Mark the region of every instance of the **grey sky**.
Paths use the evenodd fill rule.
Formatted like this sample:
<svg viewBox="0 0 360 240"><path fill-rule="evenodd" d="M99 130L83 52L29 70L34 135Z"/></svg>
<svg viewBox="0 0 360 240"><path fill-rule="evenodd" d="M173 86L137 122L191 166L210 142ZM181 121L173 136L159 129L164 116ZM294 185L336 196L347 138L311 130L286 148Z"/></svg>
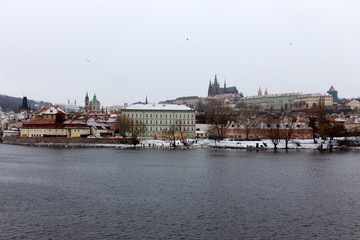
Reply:
<svg viewBox="0 0 360 240"><path fill-rule="evenodd" d="M360 86L360 14L360 0L235 0L231 1L191 0L98 0L63 0L59 1L43 0L0 0L0 93L20 97L25 94L32 99L46 100L58 103L66 103L68 98L82 104L87 90L91 96L95 92L104 106L144 100L146 93L152 102L190 95L206 96L209 82L216 72L221 83L226 79L228 87L235 85L246 96L256 94L259 86L268 88L269 93L300 92L306 93L319 92L324 93L333 85L339 92L340 97L358 97Z"/></svg>

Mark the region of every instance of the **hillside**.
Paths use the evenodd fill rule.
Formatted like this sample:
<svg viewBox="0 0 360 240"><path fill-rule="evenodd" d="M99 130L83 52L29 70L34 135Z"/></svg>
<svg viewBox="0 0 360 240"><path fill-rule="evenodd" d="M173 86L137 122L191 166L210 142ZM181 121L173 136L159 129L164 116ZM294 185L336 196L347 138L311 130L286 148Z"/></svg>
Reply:
<svg viewBox="0 0 360 240"><path fill-rule="evenodd" d="M11 111L17 112L19 111L19 107L22 103L22 98L9 96L0 94L0 107L5 111ZM53 104L49 102L39 101L37 101L28 99L28 103L32 111L33 110L39 110L41 107L46 106L50 106Z"/></svg>

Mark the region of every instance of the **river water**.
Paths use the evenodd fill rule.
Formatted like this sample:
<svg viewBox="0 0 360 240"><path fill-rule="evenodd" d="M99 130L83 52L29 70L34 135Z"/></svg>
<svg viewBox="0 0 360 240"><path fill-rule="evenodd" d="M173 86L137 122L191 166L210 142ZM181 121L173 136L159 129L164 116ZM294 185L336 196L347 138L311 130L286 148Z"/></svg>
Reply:
<svg viewBox="0 0 360 240"><path fill-rule="evenodd" d="M207 149L185 150L127 150L100 148L58 148L17 146L0 144L0 239L360 239L360 152L322 153L311 151L278 151L248 152L244 150L223 150Z"/></svg>

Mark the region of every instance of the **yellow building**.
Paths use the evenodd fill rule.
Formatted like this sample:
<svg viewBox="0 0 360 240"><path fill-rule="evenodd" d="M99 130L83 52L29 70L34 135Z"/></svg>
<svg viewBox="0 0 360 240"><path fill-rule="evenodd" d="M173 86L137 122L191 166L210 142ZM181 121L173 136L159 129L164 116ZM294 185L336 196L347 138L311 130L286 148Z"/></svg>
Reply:
<svg viewBox="0 0 360 240"><path fill-rule="evenodd" d="M333 96L329 94L322 94L316 93L318 94L300 94L295 97L294 101L293 110L309 109L320 105L327 106L332 106L333 104Z"/></svg>
<svg viewBox="0 0 360 240"><path fill-rule="evenodd" d="M41 109L39 113L35 116L35 120L41 120L52 119L56 119L57 114L59 119L59 115L61 116L63 115L64 117L63 118L64 120L68 119L68 115L67 114L63 109L58 106L52 106L50 107Z"/></svg>
<svg viewBox="0 0 360 240"><path fill-rule="evenodd" d="M66 137L70 138L79 137L87 137L90 133L90 127L87 126L87 124L79 120L68 119L67 113L64 110L57 106L50 106L52 107L42 109L39 114L35 116L35 120L28 121L22 126L20 136L23 137Z"/></svg>

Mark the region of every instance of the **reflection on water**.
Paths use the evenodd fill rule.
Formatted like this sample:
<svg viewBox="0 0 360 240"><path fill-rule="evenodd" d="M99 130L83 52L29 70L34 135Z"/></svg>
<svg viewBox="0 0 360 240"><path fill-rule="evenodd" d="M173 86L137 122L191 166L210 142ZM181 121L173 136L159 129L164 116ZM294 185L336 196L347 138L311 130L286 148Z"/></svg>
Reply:
<svg viewBox="0 0 360 240"><path fill-rule="evenodd" d="M161 150L75 149L44 148L4 145L0 145L0 239L207 239L359 239L360 206L359 199L360 161L358 152L322 154L314 151L266 152L247 152L243 150L221 150L205 149L182 151Z"/></svg>

